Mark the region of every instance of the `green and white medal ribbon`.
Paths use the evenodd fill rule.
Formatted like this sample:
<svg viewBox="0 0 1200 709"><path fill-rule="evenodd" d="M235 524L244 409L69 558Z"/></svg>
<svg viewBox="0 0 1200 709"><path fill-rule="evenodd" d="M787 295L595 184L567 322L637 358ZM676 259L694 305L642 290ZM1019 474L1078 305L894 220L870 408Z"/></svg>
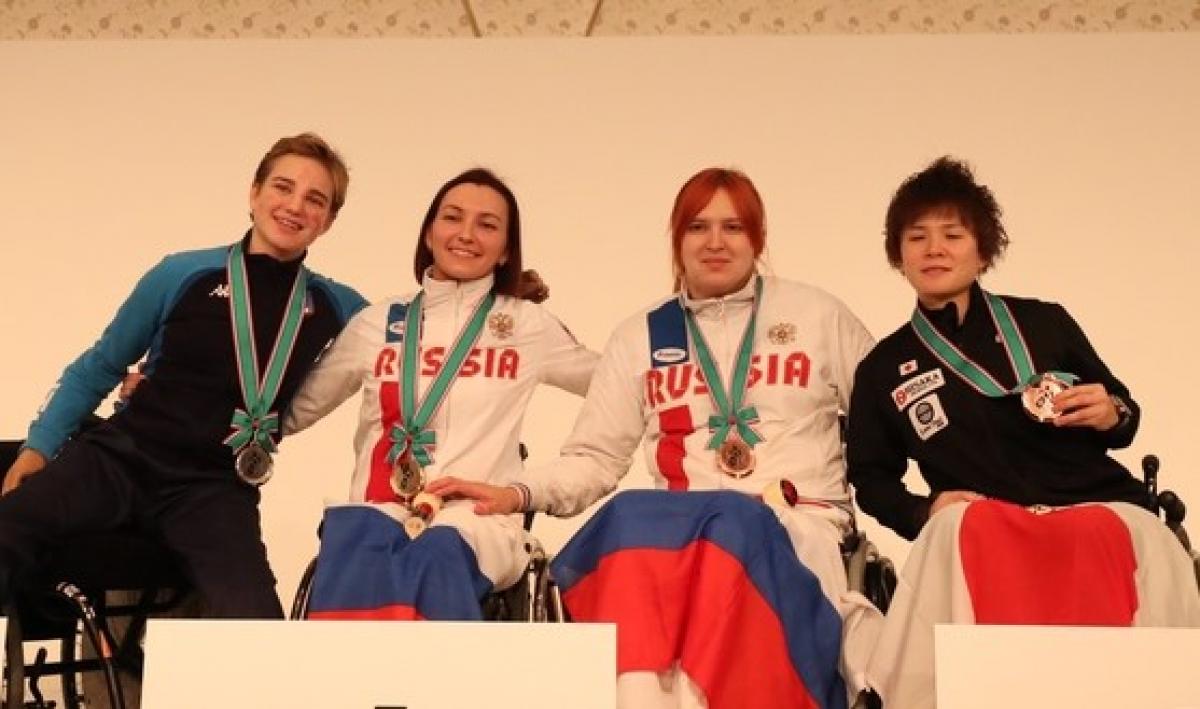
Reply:
<svg viewBox="0 0 1200 709"><path fill-rule="evenodd" d="M407 458L424 468L432 463L430 448L436 444L435 432L426 428L441 404L471 350L476 343L495 301L495 294L490 292L484 297L456 339L447 357L418 407L416 400L416 392L418 373L418 352L424 295L422 290L410 304L406 311L401 378L401 422L393 425L389 435L392 442L387 459L392 466L402 465ZM420 485L401 485L406 490Z"/></svg>
<svg viewBox="0 0 1200 709"><path fill-rule="evenodd" d="M987 397L998 398L1013 395L1021 395L1027 411L1039 421L1046 421L1054 417L1050 401L1055 394L1068 388L1080 379L1076 375L1059 371L1035 372L1031 354L1012 313L1003 299L990 293L984 292L984 302L995 325L1015 376L1017 384L1011 389L1004 387L987 371L964 354L935 328L918 306L914 310L909 323L918 338L936 358L953 371L966 383L979 393Z"/></svg>
<svg viewBox="0 0 1200 709"><path fill-rule="evenodd" d="M242 245L239 241L230 250L227 263L233 342L240 386L245 408L235 408L231 421L232 433L223 441L238 456L237 467L240 477L253 484L261 484L270 476L271 455L277 448L271 435L279 431L279 414L271 410L296 341L303 316L307 291L307 271L302 265L298 268L275 341L264 373L260 378L251 297Z"/></svg>
<svg viewBox="0 0 1200 709"><path fill-rule="evenodd" d="M750 316L742 336L735 362L728 393L706 342L692 312L685 307L685 321L710 395L717 412L709 416L708 427L713 432L706 448L718 451L718 465L722 471L734 477L744 477L752 472L754 463L752 448L764 439L751 425L760 419L754 406L744 406L750 363L752 356L758 309L762 292L762 278L756 276L754 300Z"/></svg>

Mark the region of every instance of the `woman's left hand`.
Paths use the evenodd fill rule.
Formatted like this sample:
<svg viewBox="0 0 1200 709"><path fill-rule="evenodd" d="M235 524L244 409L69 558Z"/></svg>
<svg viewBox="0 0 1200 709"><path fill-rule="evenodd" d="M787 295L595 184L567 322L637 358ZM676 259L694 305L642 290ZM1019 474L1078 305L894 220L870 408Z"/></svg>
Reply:
<svg viewBox="0 0 1200 709"><path fill-rule="evenodd" d="M1106 431L1114 427L1121 420L1115 405L1103 384L1092 383L1075 385L1058 394L1054 399L1054 409L1062 413L1053 420L1054 425L1060 427L1090 427L1100 431Z"/></svg>
<svg viewBox="0 0 1200 709"><path fill-rule="evenodd" d="M516 489L509 487L502 487L480 482L462 480L452 476L448 476L433 480L425 487L425 491L446 500L455 499L470 499L475 501L474 512L479 515L500 514L509 514L519 512L522 500L520 494Z"/></svg>

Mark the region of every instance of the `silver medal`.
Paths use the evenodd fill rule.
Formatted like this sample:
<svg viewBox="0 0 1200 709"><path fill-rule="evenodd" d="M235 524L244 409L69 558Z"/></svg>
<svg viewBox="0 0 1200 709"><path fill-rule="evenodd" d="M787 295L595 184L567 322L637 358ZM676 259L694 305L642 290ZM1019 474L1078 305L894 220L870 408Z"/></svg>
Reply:
<svg viewBox="0 0 1200 709"><path fill-rule="evenodd" d="M240 479L253 486L261 486L269 480L273 471L273 458L259 443L250 443L241 450L236 457L235 468Z"/></svg>

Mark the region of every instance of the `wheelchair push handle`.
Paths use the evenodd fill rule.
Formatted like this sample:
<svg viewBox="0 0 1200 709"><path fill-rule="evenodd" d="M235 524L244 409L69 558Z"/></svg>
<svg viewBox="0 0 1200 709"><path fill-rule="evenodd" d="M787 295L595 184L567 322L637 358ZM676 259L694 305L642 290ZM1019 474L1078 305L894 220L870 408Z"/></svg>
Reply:
<svg viewBox="0 0 1200 709"><path fill-rule="evenodd" d="M1160 467L1160 462L1158 457L1153 454L1148 454L1142 458L1141 465L1143 473L1143 479L1145 483L1151 504L1156 504L1158 496L1158 474Z"/></svg>

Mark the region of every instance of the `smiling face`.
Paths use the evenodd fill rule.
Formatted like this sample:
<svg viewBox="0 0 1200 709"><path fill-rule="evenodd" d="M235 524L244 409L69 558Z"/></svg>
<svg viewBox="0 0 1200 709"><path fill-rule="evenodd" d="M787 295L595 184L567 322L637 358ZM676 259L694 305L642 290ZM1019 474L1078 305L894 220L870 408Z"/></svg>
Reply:
<svg viewBox="0 0 1200 709"><path fill-rule="evenodd" d="M476 280L490 274L507 260L508 207L502 195L490 187L464 182L450 189L442 199L423 238L433 257L431 274L434 279L464 281Z"/></svg>
<svg viewBox="0 0 1200 709"><path fill-rule="evenodd" d="M252 185L249 196L249 205L253 224L248 251L252 253L264 253L281 260L292 260L301 256L316 239L327 231L333 221L332 210L333 179L328 169L315 159L289 154L276 158L266 178L259 184Z"/></svg>
<svg viewBox="0 0 1200 709"><path fill-rule="evenodd" d="M980 255L978 242L972 230L964 225L956 209L927 212L902 230L900 241L901 271L916 292L919 302L928 308L940 308L953 301L957 305L960 313L964 312L969 299L970 288L984 270L986 264Z"/></svg>
<svg viewBox="0 0 1200 709"><path fill-rule="evenodd" d="M728 192L719 188L707 205L688 222L679 244L679 261L682 269L683 281L690 295L695 298L712 298L730 294L744 286L754 271L755 248L742 219L737 212Z"/></svg>

